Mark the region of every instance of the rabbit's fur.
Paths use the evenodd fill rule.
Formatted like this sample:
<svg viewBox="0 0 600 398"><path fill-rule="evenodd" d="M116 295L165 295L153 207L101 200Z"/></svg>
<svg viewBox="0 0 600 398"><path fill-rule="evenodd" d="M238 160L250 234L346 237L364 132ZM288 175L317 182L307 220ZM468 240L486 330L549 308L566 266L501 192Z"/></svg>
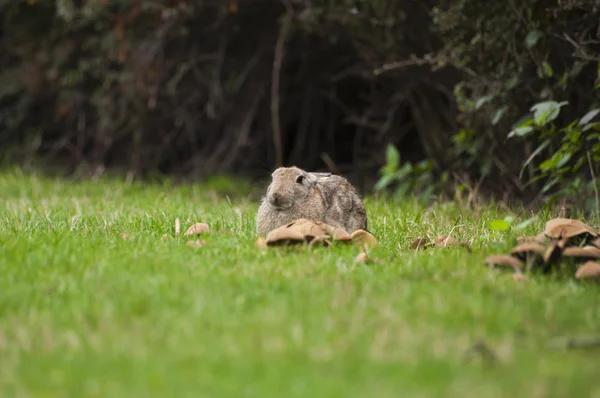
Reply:
<svg viewBox="0 0 600 398"><path fill-rule="evenodd" d="M259 235L263 235L274 229L298 219L303 218L313 221L322 221L334 227L340 227L351 233L358 229L367 229L367 217L364 204L353 186L343 177L326 173L310 173L296 167L281 167L272 172L272 180L259 208L256 219L256 230Z"/></svg>

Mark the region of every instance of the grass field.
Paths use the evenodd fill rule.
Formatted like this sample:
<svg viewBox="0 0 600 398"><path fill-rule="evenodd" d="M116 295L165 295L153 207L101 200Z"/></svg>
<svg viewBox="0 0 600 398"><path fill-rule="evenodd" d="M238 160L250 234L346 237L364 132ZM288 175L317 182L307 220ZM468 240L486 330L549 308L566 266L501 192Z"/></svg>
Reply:
<svg viewBox="0 0 600 398"><path fill-rule="evenodd" d="M366 198L370 229L382 245L369 253L371 264L353 262L360 249L350 246L295 251L255 249L254 216L258 205L241 184L218 179L204 186L173 187L167 184L127 184L114 180L80 183L25 176L13 172L0 174L0 397L12 397L416 397L600 397L600 350L558 350L547 347L556 337L600 335L600 288L563 279L538 276L517 284L509 274L490 271L482 264L486 255L509 249L511 235L491 230L489 222L509 214L500 208L464 209L450 203L423 208L412 201L394 203ZM426 234L450 234L473 245L472 255L462 248L414 252L407 248L412 239ZM213 230L202 247L186 247L189 238L174 237L174 218L182 220L182 231L198 220L208 223ZM534 223L518 234L537 233L548 218L538 214ZM493 354L469 348L483 343Z"/></svg>

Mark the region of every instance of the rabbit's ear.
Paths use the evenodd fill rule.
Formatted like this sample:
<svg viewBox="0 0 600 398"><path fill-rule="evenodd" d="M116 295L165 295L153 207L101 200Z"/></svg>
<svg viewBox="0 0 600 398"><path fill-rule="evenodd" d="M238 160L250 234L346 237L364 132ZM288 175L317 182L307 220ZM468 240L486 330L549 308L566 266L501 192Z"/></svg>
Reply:
<svg viewBox="0 0 600 398"><path fill-rule="evenodd" d="M312 173L307 173L312 176L312 177L315 181L316 182L320 180L326 179L332 176L332 174L331 173L327 173L311 172Z"/></svg>
<svg viewBox="0 0 600 398"><path fill-rule="evenodd" d="M318 178L313 174L315 173L305 173L304 176L304 178L306 182L309 186L314 186L317 182Z"/></svg>
<svg viewBox="0 0 600 398"><path fill-rule="evenodd" d="M311 174L318 178L324 178L331 177L332 175L332 173L322 172L313 172L309 173Z"/></svg>

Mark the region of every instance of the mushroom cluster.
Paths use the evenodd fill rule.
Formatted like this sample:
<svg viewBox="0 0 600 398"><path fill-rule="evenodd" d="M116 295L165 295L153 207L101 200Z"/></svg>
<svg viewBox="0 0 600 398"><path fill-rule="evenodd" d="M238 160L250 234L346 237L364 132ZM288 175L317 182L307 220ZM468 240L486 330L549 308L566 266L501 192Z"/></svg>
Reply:
<svg viewBox="0 0 600 398"><path fill-rule="evenodd" d="M536 236L524 236L517 239L518 243L511 251L511 255L494 255L487 257L485 261L487 265L511 269L519 273L541 270L544 274L559 269L576 269L575 274L576 279L593 279L600 280L600 232L578 220L562 218L556 218L547 222L544 231Z"/></svg>
<svg viewBox="0 0 600 398"><path fill-rule="evenodd" d="M276 246L307 243L311 246L316 245L330 246L333 241L348 242L353 242L356 244L370 246L378 243L376 238L368 232L363 230L357 230L350 234L342 228L338 227L334 227L319 221L315 222L301 218L271 231L267 234L266 239L260 238L257 241L257 246L261 247Z"/></svg>

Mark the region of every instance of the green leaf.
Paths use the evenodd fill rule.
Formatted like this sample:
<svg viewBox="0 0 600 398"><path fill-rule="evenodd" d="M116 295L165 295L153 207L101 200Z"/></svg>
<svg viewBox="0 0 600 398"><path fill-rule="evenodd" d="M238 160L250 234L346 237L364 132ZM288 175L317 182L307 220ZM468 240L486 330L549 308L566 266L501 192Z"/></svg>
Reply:
<svg viewBox="0 0 600 398"><path fill-rule="evenodd" d="M558 162L556 166L557 169L561 168L563 166L571 159L572 155L572 153L565 153L561 159Z"/></svg>
<svg viewBox="0 0 600 398"><path fill-rule="evenodd" d="M478 99L475 104L475 110L479 109L482 106L486 103L490 102L493 98L495 96L491 95L487 95Z"/></svg>
<svg viewBox="0 0 600 398"><path fill-rule="evenodd" d="M393 170L390 171L395 171L398 167L400 163L400 155L396 148L392 145L387 145L386 158L387 165L385 165L389 167Z"/></svg>
<svg viewBox="0 0 600 398"><path fill-rule="evenodd" d="M543 171L547 171L554 168L556 162L555 162L553 158L546 160L539 165L539 169Z"/></svg>
<svg viewBox="0 0 600 398"><path fill-rule="evenodd" d="M543 37L543 33L537 30L531 30L527 35L525 39L525 44L527 48L531 48Z"/></svg>
<svg viewBox="0 0 600 398"><path fill-rule="evenodd" d="M522 230L526 228L534 222L534 219L532 218L525 220L522 222L518 224L513 227L513 230L518 231Z"/></svg>
<svg viewBox="0 0 600 398"><path fill-rule="evenodd" d="M506 231L510 229L510 225L507 221L499 219L495 220L493 220L490 225L491 230L502 231Z"/></svg>
<svg viewBox="0 0 600 398"><path fill-rule="evenodd" d="M533 159L537 156L550 144L550 140L545 140L547 141L542 142L524 163L521 170L519 177L520 179L525 169Z"/></svg>
<svg viewBox="0 0 600 398"><path fill-rule="evenodd" d="M516 87L519 82L519 76L512 76L505 84L505 88L510 91L511 90Z"/></svg>
<svg viewBox="0 0 600 398"><path fill-rule="evenodd" d="M553 71L552 67L548 63L544 61L543 63L542 61L542 65L544 73L547 77L552 77L553 75Z"/></svg>
<svg viewBox="0 0 600 398"><path fill-rule="evenodd" d="M403 167L396 171L393 175L394 179L399 180L401 180L407 176L413 171L413 167L411 163L406 163Z"/></svg>
<svg viewBox="0 0 600 398"><path fill-rule="evenodd" d="M586 141L599 140L600 142L600 134L598 133L591 133L593 134L589 134L586 138Z"/></svg>
<svg viewBox="0 0 600 398"><path fill-rule="evenodd" d="M523 127L519 127L513 130L508 134L507 138L511 138L516 136L521 137L527 136L530 133L534 130L533 127L527 126Z"/></svg>
<svg viewBox="0 0 600 398"><path fill-rule="evenodd" d="M545 185L542 190L542 193L546 193L548 191L561 180L560 179L559 177L556 177Z"/></svg>
<svg viewBox="0 0 600 398"><path fill-rule="evenodd" d="M600 122L592 122L594 123L589 123L583 126L582 131L583 132L585 132L591 129L595 128L600 127Z"/></svg>
<svg viewBox="0 0 600 398"><path fill-rule="evenodd" d="M535 123L539 126L544 125L552 121L558 117L561 107L567 105L568 103L567 101L563 101L559 103L555 101L545 101L534 105L530 109L534 114Z"/></svg>
<svg viewBox="0 0 600 398"><path fill-rule="evenodd" d="M502 106L501 108L496 111L492 120L491 119L491 124L494 125L496 125L501 119L504 114L507 110L507 106Z"/></svg>
<svg viewBox="0 0 600 398"><path fill-rule="evenodd" d="M595 109L591 110L582 117L579 122L579 125L584 125L589 123L594 117L600 113L600 109Z"/></svg>
<svg viewBox="0 0 600 398"><path fill-rule="evenodd" d="M385 188L393 181L394 177L393 175L387 174L380 178L374 187L374 190L377 191L383 190Z"/></svg>

